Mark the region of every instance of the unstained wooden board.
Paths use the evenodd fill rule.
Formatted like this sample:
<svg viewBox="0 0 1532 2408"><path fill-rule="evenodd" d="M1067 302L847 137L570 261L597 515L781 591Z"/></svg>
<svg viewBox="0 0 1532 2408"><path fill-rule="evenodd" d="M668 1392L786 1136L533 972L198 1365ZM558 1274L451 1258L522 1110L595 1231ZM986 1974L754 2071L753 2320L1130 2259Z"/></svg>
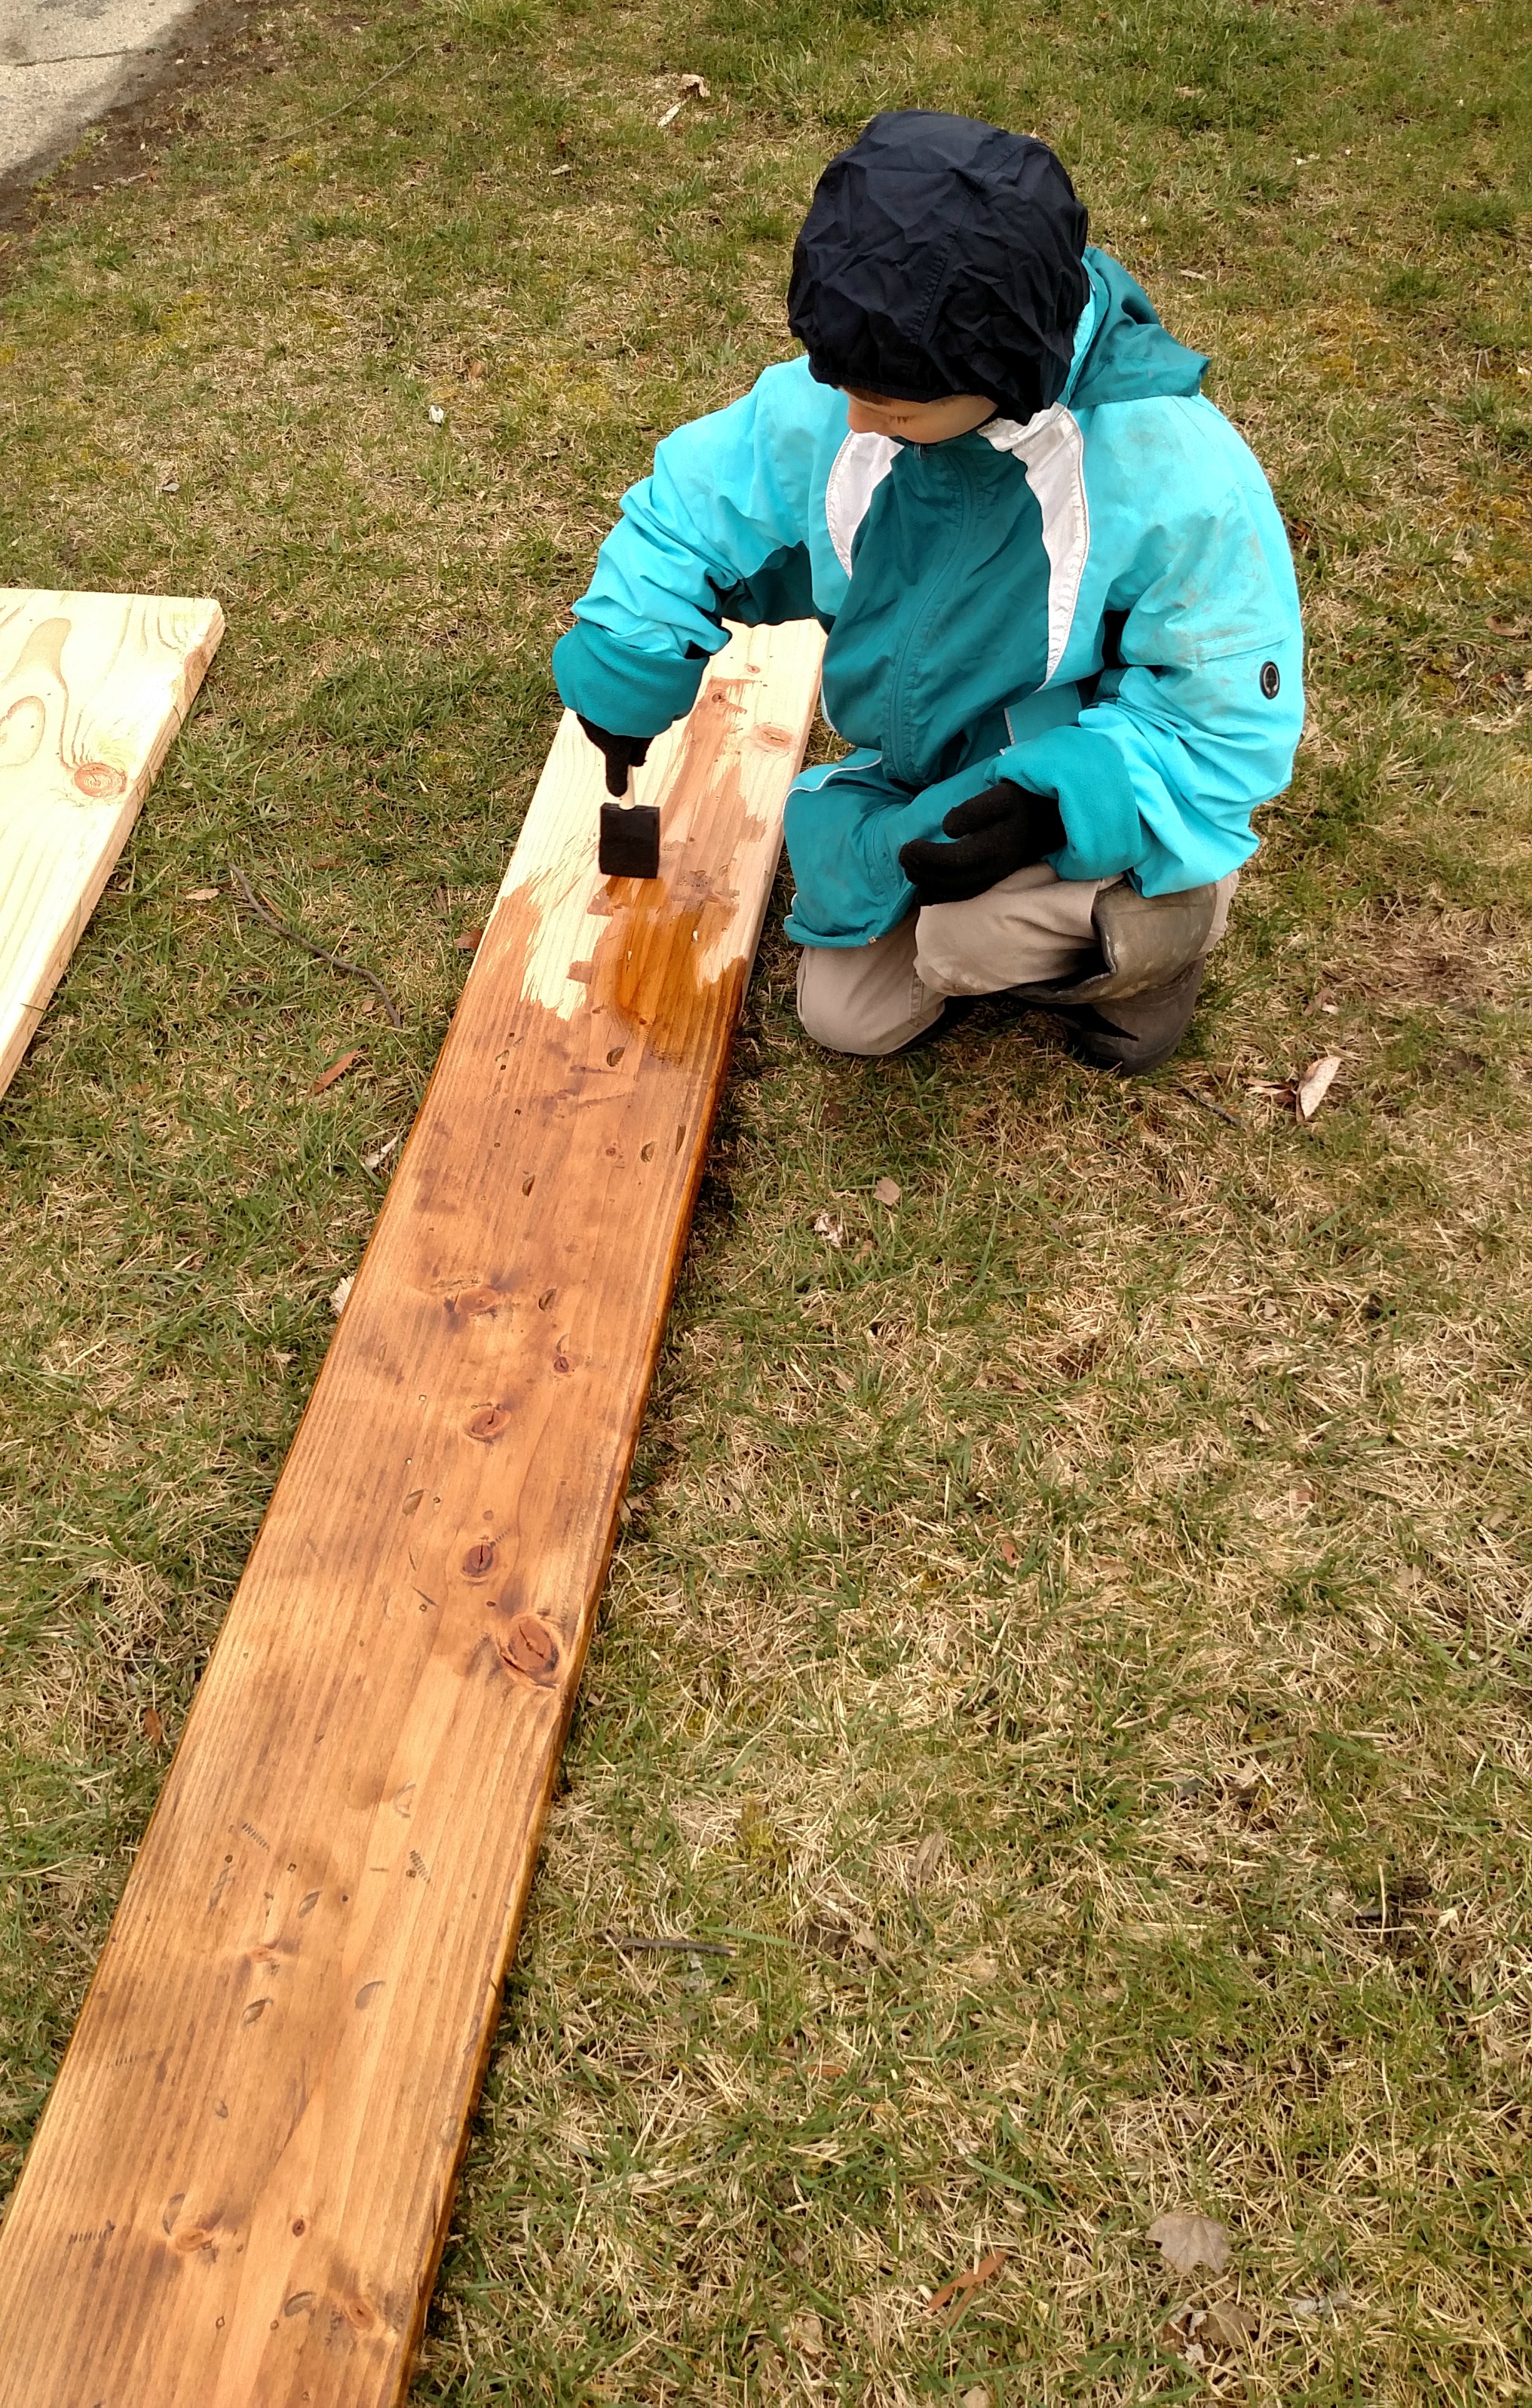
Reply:
<svg viewBox="0 0 1532 2408"><path fill-rule="evenodd" d="M215 600L0 588L0 1092L8 1082L86 924L223 632L223 614Z"/></svg>
<svg viewBox="0 0 1532 2408"><path fill-rule="evenodd" d="M777 857L783 801L813 713L822 635L806 624L738 635L711 668L691 718L654 747L637 796L665 806L661 880L604 881L594 864L603 765L570 718L562 726L422 1110L208 1668L0 2236L0 2402L7 2408L383 2408L403 2397L550 1796Z"/></svg>

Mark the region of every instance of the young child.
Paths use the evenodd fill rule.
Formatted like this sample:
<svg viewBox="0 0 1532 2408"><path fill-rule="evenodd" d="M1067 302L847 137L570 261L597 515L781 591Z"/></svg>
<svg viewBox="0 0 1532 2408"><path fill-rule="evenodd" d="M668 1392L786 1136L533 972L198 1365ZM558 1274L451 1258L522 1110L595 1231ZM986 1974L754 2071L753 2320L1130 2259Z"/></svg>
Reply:
<svg viewBox="0 0 1532 2408"><path fill-rule="evenodd" d="M690 709L725 616L752 624L816 614L826 630L823 712L852 751L797 779L786 807L800 1021L823 1046L865 1056L895 1051L936 1025L951 997L1005 992L1058 1015L1083 1058L1120 1072L1148 1070L1171 1054L1190 1022L1207 953L1222 935L1239 866L1255 849L1250 813L1285 788L1302 721L1301 634L1291 553L1267 485L1247 445L1198 390L1206 361L1171 339L1131 276L1086 239L1087 218L1058 159L1040 142L949 114L883 113L823 172L795 250L787 314L808 355L767 369L745 397L662 441L651 476L632 490L552 661L560 694L607 756L608 785L618 794L651 738Z"/></svg>

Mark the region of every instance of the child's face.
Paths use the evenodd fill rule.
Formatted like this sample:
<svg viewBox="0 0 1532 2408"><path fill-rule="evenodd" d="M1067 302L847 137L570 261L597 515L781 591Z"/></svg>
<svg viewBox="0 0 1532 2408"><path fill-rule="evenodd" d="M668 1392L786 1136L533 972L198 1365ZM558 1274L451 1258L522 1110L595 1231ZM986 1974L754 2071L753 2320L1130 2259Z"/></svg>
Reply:
<svg viewBox="0 0 1532 2408"><path fill-rule="evenodd" d="M901 443L936 445L977 429L995 414L996 404L983 395L957 394L928 402L908 401L847 387L850 429L853 433L881 434Z"/></svg>

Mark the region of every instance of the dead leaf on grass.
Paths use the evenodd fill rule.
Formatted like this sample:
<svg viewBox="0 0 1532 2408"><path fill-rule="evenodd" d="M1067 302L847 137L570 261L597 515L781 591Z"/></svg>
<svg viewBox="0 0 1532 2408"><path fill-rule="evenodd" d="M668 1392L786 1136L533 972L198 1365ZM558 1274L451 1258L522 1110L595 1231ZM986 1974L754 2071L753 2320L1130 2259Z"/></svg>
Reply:
<svg viewBox="0 0 1532 2408"><path fill-rule="evenodd" d="M940 2286L927 2302L927 2313L935 2315L951 2305L953 2314L946 2320L951 2322L965 2307L973 2291L992 2279L1005 2266L1008 2252L991 2252L975 2268L961 2272Z"/></svg>
<svg viewBox="0 0 1532 2408"><path fill-rule="evenodd" d="M874 1931L849 1910L830 1900L818 1909L806 1927L806 1939L822 1954L842 1962L865 1958L887 1971L895 1962L881 1947Z"/></svg>
<svg viewBox="0 0 1532 2408"><path fill-rule="evenodd" d="M1176 2352L1191 2366L1203 2367L1210 2357L1225 2356L1248 2348L1259 2330L1258 2312L1229 2301L1201 2310L1189 2305L1172 2312L1158 2335L1162 2345Z"/></svg>
<svg viewBox="0 0 1532 2408"><path fill-rule="evenodd" d="M164 1743L165 1730L162 1717L154 1707L150 1706L144 1710L142 1716L142 1727L144 1736L150 1745L158 1747Z"/></svg>
<svg viewBox="0 0 1532 2408"><path fill-rule="evenodd" d="M1198 2337L1196 2327L1200 2322L1199 2312L1183 2308L1167 2317L1159 2333L1160 2345L1181 2357L1188 2365L1199 2369L1207 2364L1208 2353Z"/></svg>
<svg viewBox="0 0 1532 2408"><path fill-rule="evenodd" d="M1295 2315L1303 2321L1332 2321L1343 2310L1352 2304L1352 2295L1348 2288L1342 2286L1331 2292L1310 2296L1295 2297L1288 2300L1288 2305Z"/></svg>
<svg viewBox="0 0 1532 2408"><path fill-rule="evenodd" d="M932 1829L922 1838L911 1859L909 1877L910 1889L917 1890L929 1882L947 1849L947 1836L941 1829Z"/></svg>
<svg viewBox="0 0 1532 2408"><path fill-rule="evenodd" d="M347 1274L340 1279L331 1293L329 1301L335 1313L338 1316L343 1311L355 1283L355 1274Z"/></svg>
<svg viewBox="0 0 1532 2408"><path fill-rule="evenodd" d="M400 1133L362 1154L363 1167L369 1171L375 1171L381 1168L401 1146L403 1140Z"/></svg>
<svg viewBox="0 0 1532 2408"><path fill-rule="evenodd" d="M960 2408L992 2408L992 2395L983 2385L976 2385L962 2395Z"/></svg>
<svg viewBox="0 0 1532 2408"><path fill-rule="evenodd" d="M900 1186L893 1180L885 1176L881 1178L875 1182L872 1192L876 1200L892 1211L900 1203L902 1193Z"/></svg>
<svg viewBox="0 0 1532 2408"><path fill-rule="evenodd" d="M844 1241L844 1224L828 1211L823 1211L815 1216L812 1225L813 1233L821 1238L833 1248L838 1250L842 1248Z"/></svg>
<svg viewBox="0 0 1532 2408"><path fill-rule="evenodd" d="M802 2310L788 2318L783 2329L784 2338L805 2357L814 2358L823 2355L825 2346L822 2321L818 2314L810 2310Z"/></svg>
<svg viewBox="0 0 1532 2408"><path fill-rule="evenodd" d="M455 940L455 949L469 953L476 952L482 939L483 932L482 928L470 928L461 933Z"/></svg>
<svg viewBox="0 0 1532 2408"><path fill-rule="evenodd" d="M220 891L216 886L191 891L185 898L188 902L199 904L208 902L218 898Z"/></svg>
<svg viewBox="0 0 1532 2408"><path fill-rule="evenodd" d="M1298 1120L1304 1123L1311 1121L1330 1089L1341 1067L1342 1057L1335 1054L1328 1054L1315 1059L1296 1087L1296 1101Z"/></svg>
<svg viewBox="0 0 1532 2408"><path fill-rule="evenodd" d="M1206 2312L1202 2333L1219 2348L1234 2350L1247 2346L1256 2338L1259 2330L1259 2315L1256 2309L1233 2302L1214 2302Z"/></svg>
<svg viewBox="0 0 1532 2408"><path fill-rule="evenodd" d="M1147 2238L1157 2244L1175 2272L1189 2276L1198 2265L1207 2265L1215 2274L1224 2272L1230 2260L1231 2249L1226 2229L1219 2222L1194 2213L1173 2212L1159 2216L1148 2229Z"/></svg>
<svg viewBox="0 0 1532 2408"><path fill-rule="evenodd" d="M685 74L680 79L680 96L656 122L661 130L671 124L680 114L688 98L694 96L699 100L705 100L709 96L709 88L704 79L698 74Z"/></svg>
<svg viewBox="0 0 1532 2408"><path fill-rule="evenodd" d="M1006 1535L999 1541L999 1550L1003 1559L1008 1566L1013 1568L1020 1562L1020 1551L1014 1540Z"/></svg>
<svg viewBox="0 0 1532 2408"><path fill-rule="evenodd" d="M322 1093L355 1068L364 1058L362 1052L354 1049L339 1057L323 1070L312 1082L309 1093L316 1095Z"/></svg>

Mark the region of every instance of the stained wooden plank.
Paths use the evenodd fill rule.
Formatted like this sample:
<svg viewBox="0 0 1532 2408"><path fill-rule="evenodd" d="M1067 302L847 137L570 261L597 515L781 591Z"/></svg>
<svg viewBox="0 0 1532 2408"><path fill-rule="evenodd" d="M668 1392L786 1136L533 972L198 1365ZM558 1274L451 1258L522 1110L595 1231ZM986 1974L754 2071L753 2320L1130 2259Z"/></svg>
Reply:
<svg viewBox="0 0 1532 2408"><path fill-rule="evenodd" d="M0 588L0 1092L7 1084L87 922L223 632L222 613L214 600Z"/></svg>
<svg viewBox="0 0 1532 2408"><path fill-rule="evenodd" d="M779 845L781 805L812 715L821 637L811 625L735 637L683 727L656 747L637 794L666 804L661 882L603 881L594 867L601 762L569 720L560 732L412 1135L194 1705L0 2238L0 2402L24 2408L377 2408L402 2396L581 1664Z"/></svg>

